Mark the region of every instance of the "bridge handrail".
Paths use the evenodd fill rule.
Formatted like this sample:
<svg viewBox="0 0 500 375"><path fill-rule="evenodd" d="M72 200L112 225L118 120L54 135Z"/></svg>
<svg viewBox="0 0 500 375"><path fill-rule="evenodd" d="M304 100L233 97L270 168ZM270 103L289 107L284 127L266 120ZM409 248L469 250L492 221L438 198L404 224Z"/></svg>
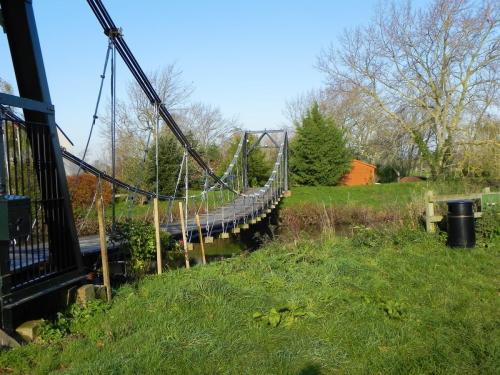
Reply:
<svg viewBox="0 0 500 375"><path fill-rule="evenodd" d="M274 167L269 178L264 186L264 189L260 189L258 192L246 195L247 194L244 194L245 196L250 197L257 197L262 195L266 193L269 188L277 173L277 166L281 165L281 160L283 155L285 142L281 142L280 146Z"/></svg>
<svg viewBox="0 0 500 375"><path fill-rule="evenodd" d="M142 189L136 186L131 185L124 182L111 176L105 172L95 167L63 148L61 148L62 155L65 159L78 166L84 171L111 183L115 182L115 185L128 191L152 198L156 197L156 193ZM11 110L4 106L0 106L0 108L4 116L7 120L24 127L25 125L25 121L14 113ZM158 194L158 199L163 200L170 200L175 198L171 195Z"/></svg>

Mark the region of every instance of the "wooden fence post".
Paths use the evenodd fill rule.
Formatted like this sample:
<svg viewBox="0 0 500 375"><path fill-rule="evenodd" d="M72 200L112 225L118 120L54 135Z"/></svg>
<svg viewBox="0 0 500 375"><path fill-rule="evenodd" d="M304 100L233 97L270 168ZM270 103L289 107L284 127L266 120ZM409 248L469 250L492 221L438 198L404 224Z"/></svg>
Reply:
<svg viewBox="0 0 500 375"><path fill-rule="evenodd" d="M154 222L155 230L157 261L157 273L160 274L162 273L162 263L161 244L160 231L159 208L159 201L157 197L153 200L154 206Z"/></svg>
<svg viewBox="0 0 500 375"><path fill-rule="evenodd" d="M205 266L206 262L205 251L201 225L199 216L197 213L195 216L196 224L198 229L199 235L200 244L202 256L202 262Z"/></svg>
<svg viewBox="0 0 500 375"><path fill-rule="evenodd" d="M180 214L181 226L183 241L183 242L185 261L186 268L190 269L190 267L187 242L186 231L186 225L184 219L183 205L182 202L179 202L179 208Z"/></svg>
<svg viewBox="0 0 500 375"><path fill-rule="evenodd" d="M426 231L429 233L434 233L435 231L435 225L433 221L434 214L433 191L427 191L426 195L425 196L425 203L426 207L425 208L426 212L425 216L426 226Z"/></svg>
<svg viewBox="0 0 500 375"><path fill-rule="evenodd" d="M96 200L96 206L98 217L99 234L100 246L101 258L103 274L103 279L104 285L106 289L106 293L108 302L110 302L112 297L111 294L111 289L109 269L109 265L107 247L106 235L105 228L104 211L104 207L102 201L102 196L100 193Z"/></svg>

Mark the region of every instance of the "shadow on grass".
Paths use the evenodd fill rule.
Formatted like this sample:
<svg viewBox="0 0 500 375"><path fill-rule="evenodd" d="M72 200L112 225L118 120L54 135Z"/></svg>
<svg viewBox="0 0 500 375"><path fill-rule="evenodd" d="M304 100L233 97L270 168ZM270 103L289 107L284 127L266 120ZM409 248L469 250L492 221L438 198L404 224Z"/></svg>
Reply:
<svg viewBox="0 0 500 375"><path fill-rule="evenodd" d="M319 366L316 364L309 364L301 370L298 374L299 375L321 375L320 366Z"/></svg>

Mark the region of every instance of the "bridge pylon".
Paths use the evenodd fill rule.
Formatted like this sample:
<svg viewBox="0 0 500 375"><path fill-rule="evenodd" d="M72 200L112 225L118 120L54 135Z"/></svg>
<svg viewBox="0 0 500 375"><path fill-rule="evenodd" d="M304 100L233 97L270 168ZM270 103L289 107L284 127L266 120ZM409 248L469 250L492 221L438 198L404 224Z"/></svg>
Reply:
<svg viewBox="0 0 500 375"><path fill-rule="evenodd" d="M2 111L1 126L1 144L5 151L0 153L0 181L0 290L1 327L9 333L15 323L14 309L46 294L84 279L83 265L69 195L55 118L55 112L52 104L31 0L0 0L2 19L10 50L19 96L0 93L1 106L17 107L23 110L24 120L20 123L12 122Z"/></svg>

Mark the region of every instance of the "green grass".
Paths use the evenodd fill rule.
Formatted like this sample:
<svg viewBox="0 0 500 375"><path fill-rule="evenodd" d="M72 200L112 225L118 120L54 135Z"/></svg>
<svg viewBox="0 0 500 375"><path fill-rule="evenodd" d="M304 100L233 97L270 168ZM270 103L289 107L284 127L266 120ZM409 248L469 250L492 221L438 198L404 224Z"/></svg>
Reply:
<svg viewBox="0 0 500 375"><path fill-rule="evenodd" d="M348 240L326 235L320 239L287 244L273 243L250 255L187 270L182 269L146 278L137 284L120 287L110 309L73 328L73 335L49 345L32 344L0 354L0 373L117 374L327 374L335 373L394 374L430 373L491 374L500 373L499 272L499 245L467 251L447 249L439 238L419 231L404 229L398 232L366 232ZM255 320L254 313L265 315Z"/></svg>
<svg viewBox="0 0 500 375"><path fill-rule="evenodd" d="M480 192L483 186L479 184L460 182L452 183L430 182L425 181L414 183L394 183L346 187L348 186L322 186L292 187L292 196L284 200L284 207L291 207L298 204L311 203L318 203L328 205L344 205L348 204L358 206L371 207L377 209L393 206L401 207L415 200L423 202L426 190L432 190L438 194L443 193L450 194L454 193L475 192Z"/></svg>

